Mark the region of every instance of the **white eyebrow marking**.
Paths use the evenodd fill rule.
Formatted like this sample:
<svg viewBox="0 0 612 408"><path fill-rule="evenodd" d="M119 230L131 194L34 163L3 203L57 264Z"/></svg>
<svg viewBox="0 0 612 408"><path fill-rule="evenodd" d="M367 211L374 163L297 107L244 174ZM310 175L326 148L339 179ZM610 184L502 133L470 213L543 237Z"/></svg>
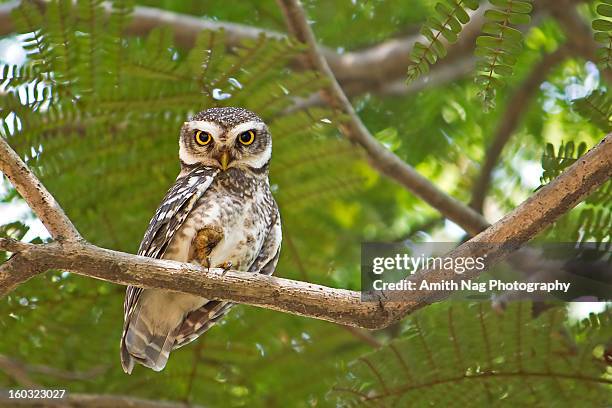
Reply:
<svg viewBox="0 0 612 408"><path fill-rule="evenodd" d="M265 124L260 121L249 121L237 125L228 131L228 140L232 140L240 134L246 131L254 129L257 130L261 130L265 128Z"/></svg>
<svg viewBox="0 0 612 408"><path fill-rule="evenodd" d="M223 132L223 128L217 124L213 122L209 121L190 121L185 123L185 125L188 130L199 130L207 132L211 134L215 139L219 137Z"/></svg>

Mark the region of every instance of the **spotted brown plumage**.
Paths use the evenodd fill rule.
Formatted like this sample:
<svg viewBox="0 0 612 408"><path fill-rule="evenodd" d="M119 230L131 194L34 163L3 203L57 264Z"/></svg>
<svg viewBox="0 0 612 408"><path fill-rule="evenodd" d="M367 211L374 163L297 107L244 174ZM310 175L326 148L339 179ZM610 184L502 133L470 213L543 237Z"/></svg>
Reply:
<svg viewBox="0 0 612 408"><path fill-rule="evenodd" d="M213 267L230 263L233 269L257 273L272 274L278 260L282 236L278 209L270 190L268 178L268 168L271 155L271 137L265 124L254 113L238 108L214 108L199 113L183 124L179 141L179 154L181 169L179 176L162 201L150 222L139 250L139 255L209 265ZM180 293L154 289L142 289L129 286L124 306L125 320L121 343L121 359L124 370L130 374L136 362L158 371L164 368L171 351L194 340L223 317L232 307L231 303ZM193 140L196 131L201 136L203 131L211 135L211 142L204 145ZM240 141L240 134L251 131L255 137L251 142L246 145ZM227 158L223 164L219 157Z"/></svg>

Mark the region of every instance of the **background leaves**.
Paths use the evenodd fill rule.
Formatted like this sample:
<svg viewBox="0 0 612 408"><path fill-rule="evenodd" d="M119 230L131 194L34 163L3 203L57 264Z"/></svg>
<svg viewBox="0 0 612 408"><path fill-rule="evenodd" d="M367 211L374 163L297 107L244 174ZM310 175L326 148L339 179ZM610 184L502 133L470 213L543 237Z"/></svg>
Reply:
<svg viewBox="0 0 612 408"><path fill-rule="evenodd" d="M409 193L377 175L336 129L343 119L320 105L294 111L293 102L306 100L325 85L315 73L298 68L302 45L261 36L228 48L225 31L204 31L189 50L176 44L171 27L159 27L145 37L123 35L134 5L132 1L116 1L103 13L101 1L51 1L44 11L28 2L15 11L14 20L21 34L9 40L21 42L29 53L26 65L0 65L0 131L44 181L86 237L99 245L134 253L150 216L177 173L177 130L188 115L210 106L241 105L258 112L270 125L275 142L271 181L283 215L284 245L277 275L359 290L359 243L364 241L461 240L463 233ZM568 375L583 362L585 377L608 379L603 362L609 336L609 311L580 325L557 307L534 320L528 304L514 305L504 313L468 303L434 305L388 330L370 334L384 346L372 356L372 345L344 327L240 305L225 321L195 343L174 353L165 371L159 373L138 369L128 378L117 363L124 288L52 270L32 280L0 302L0 353L24 364L55 368L69 377L29 369L28 376L42 386L86 393L112 393L217 406L324 406L365 404L354 391L375 399L367 406L472 403L481 398L504 404L549 401L580 405L579 393L589 402L606 404L600 382L582 382L544 377L532 393L522 375L505 382L492 374L516 369L520 357L526 371L550 367ZM505 112L503 103L486 114L478 100L484 86L465 76L444 84L432 84L417 93L391 96L368 91L352 101L369 129L395 153L451 195L466 203L485 153ZM547 183L598 141L609 128L607 85L595 67L570 57L553 70L517 126L495 170L484 214L492 220L509 211L541 184ZM422 54L413 54L413 75L425 74L458 36L476 2L392 0L383 2L310 1L304 2L318 39L341 54L417 32L424 20ZM490 85L496 101L506 101L544 53L553 51L566 40L555 19L546 17L525 28L525 1L490 1L492 8L521 33L504 28L500 15L489 12L485 36L499 41L476 49L484 73L505 82L505 86ZM551 241L610 241L610 182L538 238ZM165 1L163 9L283 31L284 24L275 2ZM30 240L30 215L3 227L0 233ZM0 212L4 215L21 201L7 183L0 184ZM0 388L22 387L14 378L0 371ZM436 377L448 380L441 393L432 383ZM411 381L393 348L411 369ZM138 5L160 6L160 2L138 1ZM482 336L481 319L492 335ZM383 387L370 365L382 376Z"/></svg>
<svg viewBox="0 0 612 408"><path fill-rule="evenodd" d="M570 328L582 340L576 345L568 335L568 330L563 324L565 318L563 309L555 307L534 319L529 303L515 303L501 314L482 304L475 305L461 304L434 307L426 313L418 313L406 322L403 339L362 357L348 366L348 371L334 388L334 393L340 395L342 406L372 405L377 406L435 405L498 406L536 406L542 403L570 407L578 405L594 406L610 404L610 396L605 384L610 384L605 375L607 365L603 350L609 347L611 313L592 315L587 321Z"/></svg>

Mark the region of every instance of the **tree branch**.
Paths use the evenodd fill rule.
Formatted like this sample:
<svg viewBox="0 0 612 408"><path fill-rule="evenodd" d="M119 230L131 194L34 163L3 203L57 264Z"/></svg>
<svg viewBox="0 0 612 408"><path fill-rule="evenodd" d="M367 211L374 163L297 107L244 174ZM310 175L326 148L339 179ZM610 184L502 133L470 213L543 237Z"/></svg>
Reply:
<svg viewBox="0 0 612 408"><path fill-rule="evenodd" d="M40 266L46 269L59 269L124 285L133 285L148 288L160 288L233 301L341 323L367 327L376 327L375 319L380 312L379 306L374 303L362 304L359 292L330 288L308 283L263 275L232 271L222 274L222 269L205 269L193 264L148 258L100 248L85 242L66 242L61 244L56 242L42 245L24 244L28 249L20 252L27 264ZM0 250L14 248L15 240L0 239ZM0 295L6 294L3 283L0 275Z"/></svg>
<svg viewBox="0 0 612 408"><path fill-rule="evenodd" d="M334 109L347 115L349 120L340 126L346 137L363 148L370 160L371 165L381 173L394 180L409 190L439 211L447 218L455 222L471 234L475 235L486 228L489 224L479 213L444 193L397 156L377 141L370 133L354 110L350 102L347 98L322 54L318 52L314 35L307 22L306 16L303 10L296 0L277 0L283 10L289 30L298 40L308 45L308 60L312 67L328 79L329 84L327 88L322 91L322 96Z"/></svg>
<svg viewBox="0 0 612 408"><path fill-rule="evenodd" d="M200 406L188 403L159 401L149 400L128 396L104 394L90 394L68 393L65 398L57 399L8 399L8 391L0 390L0 407L14 408L18 407L41 408L45 407L78 408L82 407L95 408L115 408L119 407L142 408L200 408Z"/></svg>
<svg viewBox="0 0 612 408"><path fill-rule="evenodd" d="M21 387L31 389L40 389L44 387L31 379L30 374L39 374L60 379L72 381L82 381L91 379L96 377L107 371L107 367L99 366L93 368L87 372L71 371L64 370L45 365L37 364L29 364L7 356L0 354L0 370L16 381Z"/></svg>
<svg viewBox="0 0 612 408"><path fill-rule="evenodd" d="M270 276L233 271L223 274L221 269L206 270L194 264L148 258L100 248L81 240L57 242L39 245L28 244L10 239L0 239L0 250L16 252L19 262L12 264L10 260L1 266L13 265L0 274L0 297L10 291L18 274L17 266L33 271L59 269L120 284L178 291L215 299L222 299L325 320L337 323L373 329L383 328L413 311L451 294L422 291L405 294L401 303L363 302L359 292L333 288ZM520 206L490 228L449 253L448 257L481 256L487 254L487 266L491 266L513 250L519 247L553 222L612 176L612 133L597 146L569 167L555 180L537 192ZM473 278L474 274L457 275L445 270L433 270L415 275L417 282L427 277L428 283L447 279ZM7 164L4 160L0 165L2 172ZM47 210L40 207L34 211ZM24 180L16 179L17 184Z"/></svg>
<svg viewBox="0 0 612 408"><path fill-rule="evenodd" d="M40 385L31 379L26 369L22 365L11 359L3 355L0 355L0 371L4 373L11 378L21 387L33 389L41 388Z"/></svg>
<svg viewBox="0 0 612 408"><path fill-rule="evenodd" d="M59 241L64 240L72 241L81 239L80 235L72 223L65 214L60 206L55 199L40 182L16 153L11 148L3 137L0 137L0 168L16 189L40 219L54 239Z"/></svg>
<svg viewBox="0 0 612 408"><path fill-rule="evenodd" d="M503 150L530 105L531 101L539 90L539 86L546 78L552 69L565 59L569 53L568 46L564 45L553 52L544 56L510 98L507 104L507 108L501 118L492 141L484 156L484 162L480 171L479 177L472 189L472 195L470 206L479 213L483 213L483 205L491 180L491 174L500 157Z"/></svg>
<svg viewBox="0 0 612 408"><path fill-rule="evenodd" d="M483 232L452 251L445 256L455 258L464 257L486 257L486 268L499 261L524 244L588 196L612 177L612 133L606 136L601 142L564 171L561 175L539 190L519 206ZM441 299L448 297L448 293L430 291L410 292L410 298L405 298L406 302L395 306L399 311L390 311L391 314L403 316ZM482 272L472 270L460 275L448 270L436 270L432 272L427 271L415 275L413 279L419 282L426 276L428 283L447 281L472 279Z"/></svg>

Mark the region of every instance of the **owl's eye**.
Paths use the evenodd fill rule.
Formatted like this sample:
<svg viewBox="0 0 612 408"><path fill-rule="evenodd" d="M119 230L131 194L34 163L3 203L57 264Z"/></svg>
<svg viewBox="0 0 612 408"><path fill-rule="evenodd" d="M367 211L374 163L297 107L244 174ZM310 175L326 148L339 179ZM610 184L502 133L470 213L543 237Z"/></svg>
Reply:
<svg viewBox="0 0 612 408"><path fill-rule="evenodd" d="M247 146L251 144L252 144L255 139L255 132L252 130L248 130L248 131L241 133L239 137L239 140L241 144Z"/></svg>
<svg viewBox="0 0 612 408"><path fill-rule="evenodd" d="M212 138L211 134L207 132L198 130L195 134L195 140L198 145L203 146L207 145L211 142Z"/></svg>

